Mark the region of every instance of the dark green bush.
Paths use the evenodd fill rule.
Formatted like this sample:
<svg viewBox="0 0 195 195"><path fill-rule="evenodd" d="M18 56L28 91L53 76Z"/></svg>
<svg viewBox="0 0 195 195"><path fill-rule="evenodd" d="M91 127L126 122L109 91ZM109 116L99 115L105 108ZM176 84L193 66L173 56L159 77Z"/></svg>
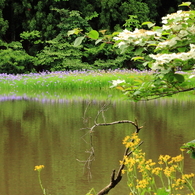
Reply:
<svg viewBox="0 0 195 195"><path fill-rule="evenodd" d="M12 74L22 73L33 72L33 57L27 54L22 48L22 47L21 43L17 42L13 42L9 44L8 44L1 42L2 48L1 50L0 48L0 73L14 73Z"/></svg>
<svg viewBox="0 0 195 195"><path fill-rule="evenodd" d="M35 64L37 71L41 71L45 70L54 71L73 70L77 69L81 70L82 69L87 69L90 67L86 63L82 63L81 58L82 60L82 52L81 50L82 46L78 47L79 48L75 47L67 42L64 42L64 41L61 36L58 36L57 38L47 42L48 45L36 56Z"/></svg>

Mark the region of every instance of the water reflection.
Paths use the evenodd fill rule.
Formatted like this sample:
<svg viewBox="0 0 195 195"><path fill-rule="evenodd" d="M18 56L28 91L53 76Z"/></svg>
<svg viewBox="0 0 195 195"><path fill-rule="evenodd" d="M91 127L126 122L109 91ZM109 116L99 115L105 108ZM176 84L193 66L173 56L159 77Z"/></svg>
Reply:
<svg viewBox="0 0 195 195"><path fill-rule="evenodd" d="M43 164L46 166L41 173L44 187L53 195L66 195L85 194L90 188L94 187L98 190L106 186L109 182L112 169L118 168L120 159L122 158L124 148L121 143L124 136L135 130L127 124L105 127L98 127L94 133L95 160L91 167L92 179L88 181L88 173L81 163L75 159L86 160L88 156L87 150L90 148L89 143L89 138L86 129L81 130L82 127L88 127L93 124L94 118L104 102L100 101L92 101L91 105L87 111L88 101L41 101L25 99L20 100L4 101L0 101L0 124L1 128L0 143L0 170L1 174L0 183L0 194L7 195L19 195L24 194L28 195L41 194L41 190L38 183L37 174L33 169L35 165ZM156 159L161 154L167 154L175 156L179 154L179 148L182 144L195 138L194 123L195 110L194 101L180 101L171 100L159 100L148 102L133 103L125 101L112 101L108 110L105 114L106 121L109 122L116 120L134 120L136 117L139 121L140 125L144 125L144 129L139 133L144 142L142 147L147 153L148 157ZM128 189L126 185L126 178L114 189L109 194L113 195L120 194L128 194ZM194 161L187 156L185 168L187 172L195 172ZM83 120L84 112L86 118L88 122L84 125Z"/></svg>

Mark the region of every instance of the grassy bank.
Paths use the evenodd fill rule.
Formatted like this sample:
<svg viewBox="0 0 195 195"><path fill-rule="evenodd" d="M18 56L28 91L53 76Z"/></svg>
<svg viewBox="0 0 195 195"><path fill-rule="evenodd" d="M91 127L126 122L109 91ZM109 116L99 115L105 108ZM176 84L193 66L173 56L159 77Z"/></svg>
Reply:
<svg viewBox="0 0 195 195"><path fill-rule="evenodd" d="M125 99L121 92L115 89L109 89L112 84L112 80L118 80L116 79L124 80L127 82L135 78L141 78L147 75L152 75L153 72L149 71L125 70L115 70L113 71L75 71L53 72L44 72L40 73L20 74L16 75L8 74L0 74L0 99L13 98L18 99L22 98L55 99L100 99L104 100L111 96L114 99L120 98L121 99ZM189 80L189 87L195 86L195 76ZM194 71L190 74L193 75Z"/></svg>
<svg viewBox="0 0 195 195"><path fill-rule="evenodd" d="M133 71L127 70L116 70L114 71L73 71L57 72L53 72L49 73L49 72L36 73L26 74L14 75L4 74L0 74L0 84L1 82L0 88L1 90L10 89L16 89L21 90L25 89L38 90L46 90L69 89L101 89L110 88L112 80L123 79L127 81L132 78L129 76L139 76L148 74L152 74L147 71L141 71L143 72L132 70Z"/></svg>

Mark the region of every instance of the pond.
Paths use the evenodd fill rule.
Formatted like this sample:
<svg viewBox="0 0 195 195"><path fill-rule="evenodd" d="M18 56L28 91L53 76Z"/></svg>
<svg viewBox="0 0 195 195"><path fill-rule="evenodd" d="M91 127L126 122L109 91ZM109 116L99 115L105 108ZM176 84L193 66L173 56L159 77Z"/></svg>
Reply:
<svg viewBox="0 0 195 195"><path fill-rule="evenodd" d="M140 125L145 126L140 132L140 136L144 142L142 146L143 150L147 153L147 157L156 160L160 154L167 154L175 156L181 153L179 149L182 144L195 139L195 130L194 126L195 110L195 102L192 98L188 100L176 99L163 99L138 103L121 100L110 100L104 101L80 99L60 99L50 100L35 98L21 98L5 97L1 96L0 107L0 125L1 129L0 134L0 194L7 195L37 195L42 194L38 181L37 172L34 171L34 165L44 165L45 167L41 172L42 182L48 193L52 195L84 195L93 187L98 191L110 183L110 176L113 169L118 169L119 165L119 160L121 160L124 152L124 147L121 142L125 136L134 131L133 126L126 124L104 127L97 127L93 133L93 144L95 151L95 159L88 168L85 163L89 156L90 144L90 136L88 127L92 126L99 110L106 104L108 107L100 121L111 122L117 120L132 120L137 119ZM110 191L109 195L125 194L129 194L125 175L123 179L117 187ZM194 161L186 154L185 165L185 171L188 173L195 172Z"/></svg>

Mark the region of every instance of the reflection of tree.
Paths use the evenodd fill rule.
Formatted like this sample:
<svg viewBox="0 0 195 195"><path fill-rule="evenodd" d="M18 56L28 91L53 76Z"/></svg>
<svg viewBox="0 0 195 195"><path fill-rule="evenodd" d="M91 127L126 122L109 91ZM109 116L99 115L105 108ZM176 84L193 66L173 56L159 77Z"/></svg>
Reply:
<svg viewBox="0 0 195 195"><path fill-rule="evenodd" d="M104 112L107 110L107 106L105 103L100 110L98 112L94 120L94 125L88 128L87 127L88 131L83 137L84 139L84 136L89 135L90 141L90 148L87 152L89 153L87 160L83 161L77 160L80 162L84 163L84 164L87 168L89 171L89 175L91 176L90 168L91 164L95 159L95 150L93 144L93 133L94 133L96 128L102 126L109 126L113 125L120 124L128 123L134 126L136 130L135 131L136 134L139 133L139 132L142 127L142 125L140 128L136 119L135 122L128 120L122 120L110 122L109 123L105 122ZM129 148L126 148L124 154L123 159L120 166L119 167L117 173L115 169L112 171L110 179L110 183L105 187L97 193L97 195L101 195L108 194L108 192L112 189L121 181L122 177L122 170L124 169L125 165L126 158L124 157L127 157L131 155L133 151L130 151ZM98 120L100 117L101 116L102 117L104 122L98 122ZM84 116L84 121L85 121L89 120L85 118L86 112L86 110L85 109ZM144 142L140 142L137 146L138 147ZM134 142L134 140L131 140L131 142ZM109 155L109 151L107 151L108 153Z"/></svg>

